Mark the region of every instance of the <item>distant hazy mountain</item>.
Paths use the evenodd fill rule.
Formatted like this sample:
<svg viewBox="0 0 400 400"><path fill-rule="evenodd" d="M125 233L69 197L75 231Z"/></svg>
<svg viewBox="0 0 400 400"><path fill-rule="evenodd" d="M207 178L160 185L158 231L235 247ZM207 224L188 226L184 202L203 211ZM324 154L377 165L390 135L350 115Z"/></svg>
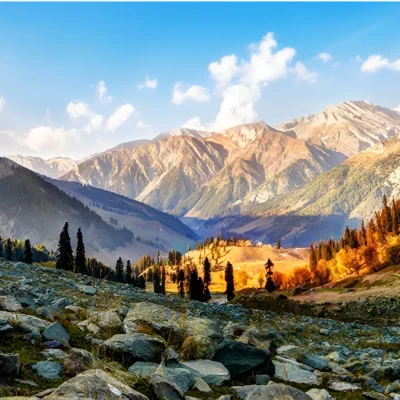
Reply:
<svg viewBox="0 0 400 400"><path fill-rule="evenodd" d="M25 167L29 169L42 175L45 175L52 178L57 178L71 170L71 169L77 165L77 162L69 158L59 157L52 158L47 160L37 157L17 155L10 155L6 157Z"/></svg>
<svg viewBox="0 0 400 400"><path fill-rule="evenodd" d="M278 194L287 192L308 182L320 173L329 169L344 160L344 156L308 143L301 139L293 138L291 134L280 132L261 122L236 127L214 134L188 130L182 130L177 133L171 133L160 139L138 146L125 146L105 152L81 164L62 177L62 179L81 182L116 192L150 205L158 209L177 215L204 218L234 213L248 200L259 202L264 202Z"/></svg>
<svg viewBox="0 0 400 400"><path fill-rule="evenodd" d="M82 228L88 255L97 257L113 265L117 256L134 260L148 253L155 254L158 249L165 250L172 248L186 249L188 244L192 244L195 237L192 231L175 218L155 210L150 207L105 191L64 182L60 184L61 190L53 184L29 170L5 158L0 158L0 236L5 237L28 238L34 243L43 243L50 249L56 249L61 229L67 220L70 225L70 233L73 245L75 246L75 237L78 227Z"/></svg>
<svg viewBox="0 0 400 400"><path fill-rule="evenodd" d="M224 222L225 229L262 240L273 242L281 237L286 244L297 245L306 245L315 240L326 239L332 236L338 237L342 234L346 224L359 225L363 218L367 223L381 207L383 194L386 194L389 200L393 197L400 198L400 137L396 136L386 142L379 143L369 149L350 158L343 163L318 177L301 188L285 196L279 196L267 203L258 205L250 205L242 211L244 215L234 220Z"/></svg>
<svg viewBox="0 0 400 400"><path fill-rule="evenodd" d="M322 112L294 119L278 126L277 129L285 131L290 131L295 133L297 137L311 142L318 145L324 144L327 148L344 154L350 156L358 153L379 142L394 136L400 132L400 114L392 110L363 101L347 101L337 105L333 105L329 106Z"/></svg>

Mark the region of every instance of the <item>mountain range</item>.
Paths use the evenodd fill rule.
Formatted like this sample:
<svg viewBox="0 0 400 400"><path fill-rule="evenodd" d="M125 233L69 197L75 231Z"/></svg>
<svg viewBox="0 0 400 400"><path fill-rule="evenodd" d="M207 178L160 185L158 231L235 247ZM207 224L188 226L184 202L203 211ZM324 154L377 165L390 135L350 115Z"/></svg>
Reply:
<svg viewBox="0 0 400 400"><path fill-rule="evenodd" d="M345 224L357 224L362 219L368 219L378 207L383 193L397 196L397 169L400 165L397 157L400 128L400 113L365 101L348 101L328 107L322 112L294 119L274 128L261 121L231 128L218 132L205 132L185 128L160 134L153 139L127 142L75 164L53 184L92 208L106 220L126 211L125 207L143 203L161 211L177 216L200 235L215 234L220 231L248 236L256 240L272 242L281 237L286 245L308 245L311 241L341 234ZM136 221L124 216L125 224L130 231L147 232L148 237L160 240L153 227L147 226L140 230ZM118 201L113 198L113 207L95 188L120 194ZM194 238L193 232L181 231L184 238ZM100 206L94 198L102 198Z"/></svg>

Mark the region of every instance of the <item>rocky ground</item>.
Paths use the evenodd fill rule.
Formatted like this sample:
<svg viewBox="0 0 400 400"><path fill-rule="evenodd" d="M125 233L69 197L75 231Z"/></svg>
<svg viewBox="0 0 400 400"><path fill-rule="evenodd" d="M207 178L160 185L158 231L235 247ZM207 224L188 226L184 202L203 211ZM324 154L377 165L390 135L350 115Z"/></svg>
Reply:
<svg viewBox="0 0 400 400"><path fill-rule="evenodd" d="M186 302L176 297L152 294L123 284L102 281L72 273L18 263L0 262L0 397L29 396L33 398L160 399L304 399L400 399L400 328L395 325L373 325L333 320L327 315L314 316L289 313L284 308L274 312L263 305L262 309L246 308L239 304L205 304L197 302Z"/></svg>

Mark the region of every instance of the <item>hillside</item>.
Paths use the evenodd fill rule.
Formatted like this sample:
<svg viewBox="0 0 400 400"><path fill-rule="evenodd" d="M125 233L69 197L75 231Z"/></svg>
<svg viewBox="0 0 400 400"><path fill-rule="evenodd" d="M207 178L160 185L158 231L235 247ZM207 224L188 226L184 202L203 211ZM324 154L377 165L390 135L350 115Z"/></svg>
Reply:
<svg viewBox="0 0 400 400"><path fill-rule="evenodd" d="M260 205L254 204L244 210L246 216L241 217L230 223L227 229L232 231L268 242L274 242L281 237L286 245L306 245L313 241L335 237L339 237L343 232L346 224L358 226L362 219L369 220L381 206L382 197L385 193L389 199L400 196L400 137L395 137L350 158L339 166L321 175L311 182L291 194L276 198L265 204Z"/></svg>
<svg viewBox="0 0 400 400"><path fill-rule="evenodd" d="M63 180L76 181L119 193L150 205L156 208L179 216L196 217L204 219L237 212L248 199L262 203L281 193L285 193L308 182L324 171L328 170L344 160L344 156L308 143L272 128L263 122L235 127L212 135L201 134L170 134L163 139L137 146L128 145L111 150L80 164L73 170L62 177Z"/></svg>
<svg viewBox="0 0 400 400"><path fill-rule="evenodd" d="M277 129L294 133L297 137L325 147L348 156L354 155L376 144L400 133L400 114L392 110L364 101L347 101L336 105L330 105L323 111L319 113L297 118L279 125Z"/></svg>
<svg viewBox="0 0 400 400"><path fill-rule="evenodd" d="M73 248L76 244L75 233L80 226L83 232L88 256L94 256L106 263L114 264L116 258L120 256L134 260L147 253L156 254L160 246L155 247L152 243L147 244L134 239L134 234L122 224L117 227L110 223L109 216L105 219L75 198L71 197L49 182L27 169L4 158L0 158L0 183L2 192L0 198L0 236L5 237L13 237L21 239L29 238L32 243L42 243L50 250L56 250L60 232L65 222L68 220ZM152 228L156 229L155 236L164 227L163 220L166 225L166 233L174 227L173 220L181 234L176 233L179 243L183 248L187 248L187 244L183 244L185 236L193 237L192 233L180 222L147 206L143 206L143 211L130 221L130 226L135 227L135 222L141 221L140 229L147 225L147 233ZM102 194L106 198L105 203L119 202L110 194ZM136 208L140 211L140 205L135 203ZM90 189L86 188L84 193L90 193ZM128 203L128 209L134 207ZM170 235L172 243L174 236ZM162 221L157 221L158 216ZM122 201L120 208L124 205ZM101 196L96 192L97 197Z"/></svg>
<svg viewBox="0 0 400 400"><path fill-rule="evenodd" d="M69 158L61 157L56 157L45 160L39 157L26 156L18 155L8 155L7 158L33 171L46 176L53 178L57 178L63 175L69 171L77 165L77 162Z"/></svg>

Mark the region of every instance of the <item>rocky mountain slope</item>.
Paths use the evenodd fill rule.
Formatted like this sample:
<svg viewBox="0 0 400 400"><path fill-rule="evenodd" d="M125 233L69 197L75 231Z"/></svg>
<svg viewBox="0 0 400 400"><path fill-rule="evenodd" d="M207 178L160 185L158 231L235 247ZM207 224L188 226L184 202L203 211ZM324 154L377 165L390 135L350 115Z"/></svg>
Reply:
<svg viewBox="0 0 400 400"><path fill-rule="evenodd" d="M228 229L266 241L274 241L281 237L284 243L291 244L306 245L313 241L335 237L339 237L343 232L346 224L353 225L359 225L362 219L368 221L381 206L382 202L382 197L385 193L389 199L400 197L400 137L398 136L374 146L365 151L350 158L340 165L318 177L298 190L285 196L281 196L261 205L253 205L244 210L244 216L230 223Z"/></svg>
<svg viewBox="0 0 400 400"><path fill-rule="evenodd" d="M220 395L231 395L235 399L257 400L261 398L294 400L383 398L382 393L394 398L398 397L400 372L398 356L398 327L340 322L328 319L244 308L238 304L223 305L184 301L178 298L145 292L130 285L109 282L64 271L17 263L0 262L0 318L0 396L33 396L47 399L84 397L89 398L152 400L196 398L221 399ZM392 298L391 304L396 305L396 299Z"/></svg>
<svg viewBox="0 0 400 400"><path fill-rule="evenodd" d="M33 171L46 176L53 178L57 178L63 175L69 171L77 165L77 162L69 158L59 157L52 158L45 160L39 157L26 156L18 155L10 155L6 157L13 161Z"/></svg>
<svg viewBox="0 0 400 400"><path fill-rule="evenodd" d="M103 193L99 190L92 191L88 188L76 189L80 196L87 199L92 198L99 202L99 207L106 214L106 206L111 209L110 214L101 216L79 200L66 194L54 185L31 171L5 158L0 158L0 185L2 192L0 198L0 236L5 237L13 237L21 239L29 238L32 243L42 243L50 250L56 250L60 232L65 222L69 221L72 243L75 247L75 233L80 226L83 232L88 255L97 257L104 262L114 264L117 255L134 260L148 253L156 253L158 249L168 250L170 245L174 244L172 232L177 238L182 250L188 247L182 244L184 237L189 242L193 240L193 233L176 219L166 215L136 202L125 200L114 194ZM142 236L141 241L135 240L133 232L126 228L121 221L121 226L110 223L110 215L120 214L122 210L132 214L131 227L134 228L137 221L139 228L147 225L148 230L155 228L154 236L165 228L165 236L169 233L168 249L162 239L158 242L150 243L143 241L147 235Z"/></svg>
<svg viewBox="0 0 400 400"><path fill-rule="evenodd" d="M323 111L319 113L297 118L279 125L277 129L294 133L298 137L318 145L323 145L327 148L341 153L347 156L352 156L376 144L380 141L384 141L400 132L400 114L395 111L363 101L348 101L335 105L330 105Z"/></svg>
<svg viewBox="0 0 400 400"><path fill-rule="evenodd" d="M308 182L316 176L338 164L345 158L341 155L295 138L288 134L276 130L261 122L235 127L222 132L201 138L183 135L176 135L144 145L133 147L127 146L111 150L80 164L61 178L65 180L76 181L107 189L138 200L161 210L182 216L206 218L237 212L237 208L248 199L263 203L278 194L287 192Z"/></svg>

